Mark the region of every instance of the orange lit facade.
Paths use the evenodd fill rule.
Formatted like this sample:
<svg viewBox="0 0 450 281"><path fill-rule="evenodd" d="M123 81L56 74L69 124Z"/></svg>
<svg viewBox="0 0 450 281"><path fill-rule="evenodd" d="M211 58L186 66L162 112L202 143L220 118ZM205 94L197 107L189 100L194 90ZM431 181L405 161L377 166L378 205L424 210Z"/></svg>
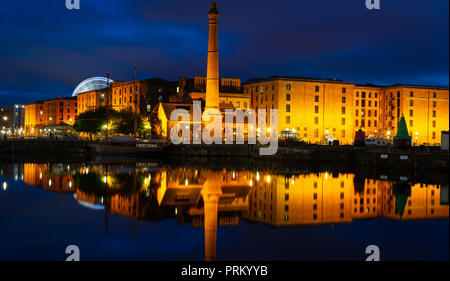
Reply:
<svg viewBox="0 0 450 281"><path fill-rule="evenodd" d="M29 134L33 134L35 129L39 126L43 124L44 119L43 102L34 102L36 103L32 103L25 105L25 129L28 135Z"/></svg>
<svg viewBox="0 0 450 281"><path fill-rule="evenodd" d="M77 96L77 103L78 113L80 114L90 110L97 109L97 108L106 106L107 102L108 94L109 91L105 89L101 90L94 90L86 92L80 93Z"/></svg>
<svg viewBox="0 0 450 281"><path fill-rule="evenodd" d="M388 138L392 140L396 133L397 124L403 114L407 122L408 129L415 145L426 144L439 144L441 131L449 131L449 88L402 85L397 85L386 87L370 85L357 85L353 83L336 80L327 80L285 77L273 77L268 79L258 80L251 80L244 84L243 93L251 95L251 107L255 110L264 109L269 113L269 109L278 109L278 132L287 131L298 133L299 137L310 143L326 143L331 140L339 140L341 144L352 144L355 132L361 128L369 136ZM270 114L267 114L268 125L270 120Z"/></svg>
<svg viewBox="0 0 450 281"><path fill-rule="evenodd" d="M449 88L437 87L410 86L408 85L395 85L397 86L387 87L384 90L380 100L383 112L381 122L384 133L391 132L391 136L396 134L396 125L403 114L405 118L409 133L412 138L412 142L416 145L425 144L432 144L430 145L440 144L441 140L441 131L449 131Z"/></svg>
<svg viewBox="0 0 450 281"><path fill-rule="evenodd" d="M77 97L68 97L66 98L58 98L44 101L43 106L44 118L43 125L57 125L63 123L70 125L73 125L78 114L77 111Z"/></svg>
<svg viewBox="0 0 450 281"><path fill-rule="evenodd" d="M263 108L267 113L267 123L270 127L270 109L278 109L278 132L287 131L297 133L303 140L313 143L323 143L327 140L329 141L337 139L342 144L352 144L354 136L354 129L352 109L354 84L346 82L334 80L321 80L294 78L275 77L263 80L255 80L247 82L244 86L244 93L251 95L251 107L256 111Z"/></svg>
<svg viewBox="0 0 450 281"><path fill-rule="evenodd" d="M177 87L177 82L172 82L156 78L151 78L153 79L139 80L128 82L113 82L112 87L110 107L117 111L126 110L130 110L134 113L143 114L149 114L156 106L160 102L169 102L169 96L176 95Z"/></svg>
<svg viewBox="0 0 450 281"><path fill-rule="evenodd" d="M36 128L44 126L57 125L64 123L64 124L73 125L78 114L77 105L77 97L71 97L61 98L59 97L57 98L41 102L36 102L25 105L25 127L27 134L33 134L37 133Z"/></svg>

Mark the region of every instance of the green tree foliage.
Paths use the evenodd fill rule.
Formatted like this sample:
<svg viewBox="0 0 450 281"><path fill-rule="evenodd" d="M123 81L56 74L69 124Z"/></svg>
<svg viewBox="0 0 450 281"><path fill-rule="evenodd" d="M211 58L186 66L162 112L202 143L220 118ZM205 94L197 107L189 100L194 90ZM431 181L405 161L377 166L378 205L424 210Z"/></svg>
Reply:
<svg viewBox="0 0 450 281"><path fill-rule="evenodd" d="M94 134L99 132L103 130L103 127L106 123L107 117L107 111L105 107L101 107L97 109L84 112L77 116L76 120L73 126L74 130L78 132L82 132Z"/></svg>
<svg viewBox="0 0 450 281"><path fill-rule="evenodd" d="M82 113L77 118L73 127L75 131L93 134L104 131L108 120L107 116L109 113L109 131L111 135L117 134L124 135L133 135L135 127L135 117L136 119L137 131L139 135L144 135L147 129L144 126L144 121L141 116L137 116L130 110L122 110L120 112L110 109L108 113L106 107L100 107L100 108Z"/></svg>

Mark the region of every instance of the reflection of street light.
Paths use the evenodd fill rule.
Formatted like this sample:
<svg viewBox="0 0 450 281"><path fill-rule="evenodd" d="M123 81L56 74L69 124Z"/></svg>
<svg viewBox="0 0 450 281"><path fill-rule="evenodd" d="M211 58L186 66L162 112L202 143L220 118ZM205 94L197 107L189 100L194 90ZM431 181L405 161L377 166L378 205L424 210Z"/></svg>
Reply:
<svg viewBox="0 0 450 281"><path fill-rule="evenodd" d="M2 186L3 190L6 190L8 186L7 187L7 182L5 182L7 181L3 182Z"/></svg>
<svg viewBox="0 0 450 281"><path fill-rule="evenodd" d="M270 183L271 178L270 178L269 174L266 178L267 183Z"/></svg>

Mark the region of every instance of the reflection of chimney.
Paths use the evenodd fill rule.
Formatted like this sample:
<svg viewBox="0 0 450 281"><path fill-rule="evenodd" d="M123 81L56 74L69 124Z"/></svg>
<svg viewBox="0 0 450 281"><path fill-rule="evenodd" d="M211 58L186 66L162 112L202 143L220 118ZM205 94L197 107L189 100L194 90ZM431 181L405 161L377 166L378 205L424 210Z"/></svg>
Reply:
<svg viewBox="0 0 450 281"><path fill-rule="evenodd" d="M204 220L205 242L205 261L212 261L216 259L216 249L217 227L218 207L218 203L219 199L222 194L221 187L221 182L219 173L210 171L211 172L207 172L207 179L205 182L201 193L203 198L204 206Z"/></svg>
<svg viewBox="0 0 450 281"><path fill-rule="evenodd" d="M214 108L218 109L219 105L219 72L218 49L218 22L219 14L216 3L211 3L210 10L208 14L209 20L209 40L208 47L207 70L206 97L206 108Z"/></svg>

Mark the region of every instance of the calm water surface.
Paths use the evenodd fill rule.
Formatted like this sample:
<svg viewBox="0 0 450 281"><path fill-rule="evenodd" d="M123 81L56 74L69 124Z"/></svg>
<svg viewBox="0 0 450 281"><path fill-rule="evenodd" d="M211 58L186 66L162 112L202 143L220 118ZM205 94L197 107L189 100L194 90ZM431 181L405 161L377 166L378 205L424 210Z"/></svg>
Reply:
<svg viewBox="0 0 450 281"><path fill-rule="evenodd" d="M382 260L449 260L448 183L436 184L385 181L378 179L362 178L350 173L331 174L326 171L312 174L274 174L264 171L233 169L215 170L200 168L162 166L154 163L127 163L101 164L26 164L0 164L0 260L66 260L65 248L69 245L78 245L82 260L324 260L365 260L365 248L369 245L378 245Z"/></svg>

